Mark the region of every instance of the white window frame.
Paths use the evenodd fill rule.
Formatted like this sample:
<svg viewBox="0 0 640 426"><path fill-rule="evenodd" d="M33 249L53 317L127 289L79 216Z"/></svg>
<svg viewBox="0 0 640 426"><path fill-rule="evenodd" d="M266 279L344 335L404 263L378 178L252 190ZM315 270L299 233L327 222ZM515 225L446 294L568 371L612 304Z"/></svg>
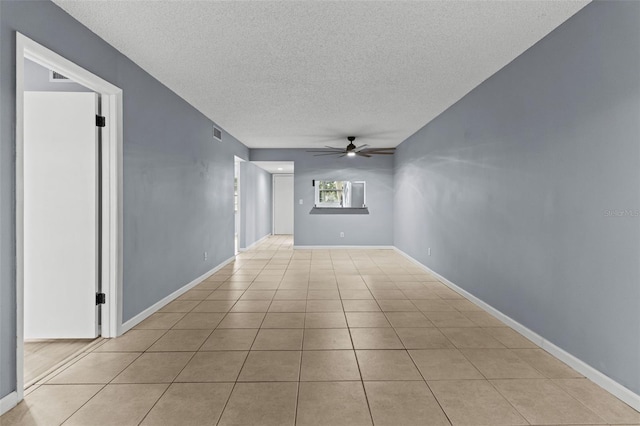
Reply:
<svg viewBox="0 0 640 426"><path fill-rule="evenodd" d="M365 208L367 207L366 194L366 181L353 181L352 183L351 181L352 187L355 184L362 184L363 186L363 205L361 206L351 206L354 208Z"/></svg>
<svg viewBox="0 0 640 426"><path fill-rule="evenodd" d="M320 192L322 191L320 188L320 182L343 182L345 181L332 180L327 179L327 180L315 180L315 186L314 190L315 194L315 199L314 203L315 207L320 208L339 208L344 207L339 203L326 203L328 202L322 203L320 201ZM344 193L344 190L329 190L332 191L336 191Z"/></svg>

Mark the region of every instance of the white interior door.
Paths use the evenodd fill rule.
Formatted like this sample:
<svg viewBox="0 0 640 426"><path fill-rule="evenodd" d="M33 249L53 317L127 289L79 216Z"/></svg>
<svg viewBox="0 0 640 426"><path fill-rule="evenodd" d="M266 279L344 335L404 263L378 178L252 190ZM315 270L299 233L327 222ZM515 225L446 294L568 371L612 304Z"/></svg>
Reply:
<svg viewBox="0 0 640 426"><path fill-rule="evenodd" d="M98 96L94 93L38 92L24 92L24 339L59 338L89 338L98 336L98 310L95 302L98 280L98 131L96 119Z"/></svg>
<svg viewBox="0 0 640 426"><path fill-rule="evenodd" d="M274 199L274 234L293 234L294 212L294 179L293 175L274 175L273 185Z"/></svg>

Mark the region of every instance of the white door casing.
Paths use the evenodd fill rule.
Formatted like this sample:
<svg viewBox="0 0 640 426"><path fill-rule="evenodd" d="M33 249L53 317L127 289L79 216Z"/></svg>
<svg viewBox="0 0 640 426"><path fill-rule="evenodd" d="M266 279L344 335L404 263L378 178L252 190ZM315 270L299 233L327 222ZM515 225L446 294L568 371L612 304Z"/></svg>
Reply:
<svg viewBox="0 0 640 426"><path fill-rule="evenodd" d="M103 337L115 337L122 334L122 302L123 274L122 266L123 206L122 152L123 142L123 90L20 33L16 31L15 68L15 154L16 158L15 174L16 256L15 262L16 278L16 390L4 399L11 397L12 402L0 405L0 415L23 399L24 393L23 359L24 349L24 184L23 162L24 152L24 60L28 59L48 68L56 71L99 94L101 98L101 115L106 116L106 126L101 129L102 143L102 252L102 292L106 292L106 303L101 310L101 323L100 332Z"/></svg>
<svg viewBox="0 0 640 426"><path fill-rule="evenodd" d="M234 177L236 188L235 187L236 194L234 194L235 199L234 200L234 255L238 254L240 250L240 239L242 234L241 231L242 226L241 221L241 207L242 209L241 200L241 174L240 172L242 159L234 155ZM235 208L237 202L237 211Z"/></svg>

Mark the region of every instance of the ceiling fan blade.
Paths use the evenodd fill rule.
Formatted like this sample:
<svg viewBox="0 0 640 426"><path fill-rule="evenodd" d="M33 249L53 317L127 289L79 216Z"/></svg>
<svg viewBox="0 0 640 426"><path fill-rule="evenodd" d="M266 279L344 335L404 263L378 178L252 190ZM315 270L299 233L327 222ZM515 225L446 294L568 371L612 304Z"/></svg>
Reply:
<svg viewBox="0 0 640 426"><path fill-rule="evenodd" d="M341 148L333 147L329 146L325 146L325 148L330 149L343 151L345 149Z"/></svg>
<svg viewBox="0 0 640 426"><path fill-rule="evenodd" d="M365 147L369 146L368 144L364 144L359 146L355 149L360 150Z"/></svg>
<svg viewBox="0 0 640 426"><path fill-rule="evenodd" d="M366 153L358 152L356 152L357 157L358 156L361 156L369 158L372 156Z"/></svg>
<svg viewBox="0 0 640 426"><path fill-rule="evenodd" d="M394 155L394 152L369 152L366 154L379 155Z"/></svg>
<svg viewBox="0 0 640 426"><path fill-rule="evenodd" d="M339 155L338 159L339 158L343 157L347 155L345 152L344 154L340 155Z"/></svg>
<svg viewBox="0 0 640 426"><path fill-rule="evenodd" d="M329 153L329 152L333 153L338 152L344 152L344 150L336 151L329 150L323 149L319 149L317 150L306 150L306 152L324 153Z"/></svg>
<svg viewBox="0 0 640 426"><path fill-rule="evenodd" d="M372 150L387 151L394 150L397 148L393 147L373 147L365 149L368 150Z"/></svg>
<svg viewBox="0 0 640 426"><path fill-rule="evenodd" d="M373 148L369 149L366 149L359 152L374 153L380 153L384 152L387 153L391 153L395 152L395 149L381 148Z"/></svg>
<svg viewBox="0 0 640 426"><path fill-rule="evenodd" d="M333 153L328 153L314 154L314 156L325 156L334 155L338 155L341 153L339 152L331 152Z"/></svg>

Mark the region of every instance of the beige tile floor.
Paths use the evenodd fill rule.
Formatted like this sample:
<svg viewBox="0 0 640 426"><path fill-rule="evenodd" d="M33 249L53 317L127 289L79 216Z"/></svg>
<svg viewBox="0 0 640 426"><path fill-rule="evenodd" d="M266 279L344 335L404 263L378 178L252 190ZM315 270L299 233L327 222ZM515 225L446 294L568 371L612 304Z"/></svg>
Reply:
<svg viewBox="0 0 640 426"><path fill-rule="evenodd" d="M85 348L95 341L95 339L57 339L55 340L45 340L29 341L24 343L24 383L28 386L36 381L41 377L74 354L80 352Z"/></svg>
<svg viewBox="0 0 640 426"><path fill-rule="evenodd" d="M119 338L106 341L30 388L24 402L0 419L2 426L18 424L67 425L371 425L413 425L640 424L640 414L454 292L392 250L292 250L290 236L274 236L255 249L237 256L236 260Z"/></svg>

